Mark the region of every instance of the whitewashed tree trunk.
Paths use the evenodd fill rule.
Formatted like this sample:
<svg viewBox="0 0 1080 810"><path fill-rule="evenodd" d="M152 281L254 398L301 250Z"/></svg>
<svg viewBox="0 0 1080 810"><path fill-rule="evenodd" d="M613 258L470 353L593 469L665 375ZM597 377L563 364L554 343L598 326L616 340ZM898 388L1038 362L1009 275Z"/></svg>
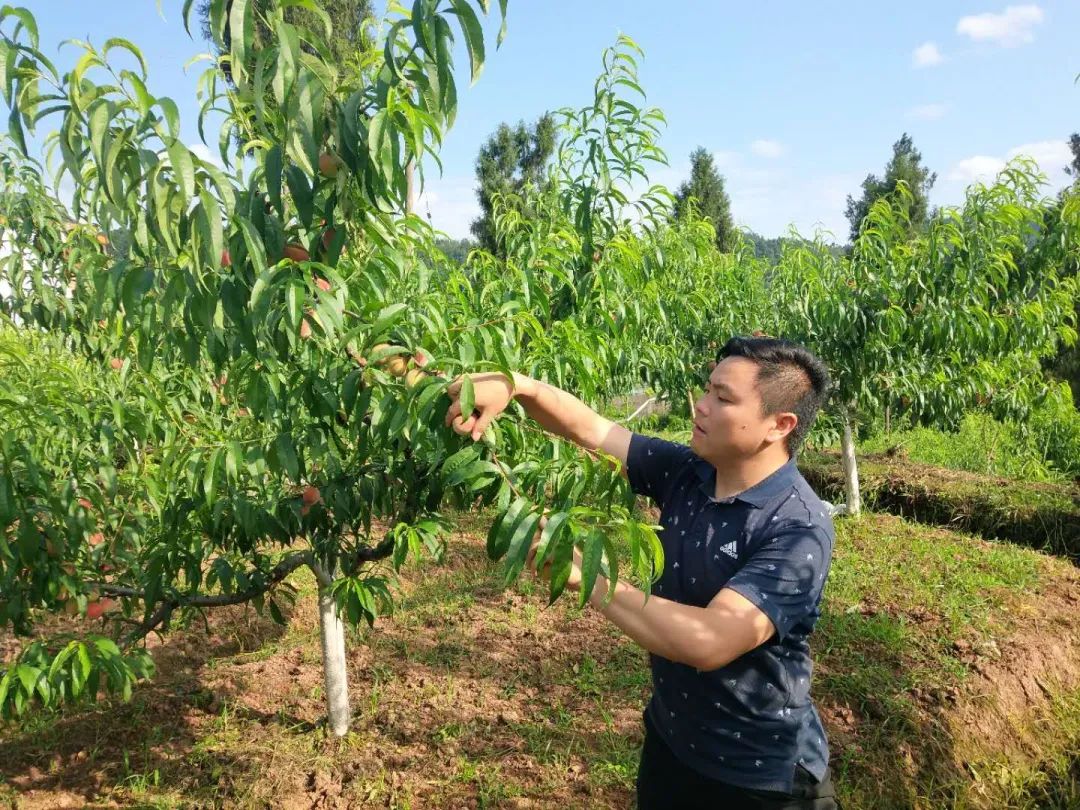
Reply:
<svg viewBox="0 0 1080 810"><path fill-rule="evenodd" d="M325 686L329 726L335 736L342 737L348 733L350 722L350 712L345 655L344 625L339 616L336 603L328 585L319 582L319 610Z"/></svg>
<svg viewBox="0 0 1080 810"><path fill-rule="evenodd" d="M620 421L624 424L628 424L638 417L641 413L647 409L656 401L655 397L648 399L629 416Z"/></svg>
<svg viewBox="0 0 1080 810"><path fill-rule="evenodd" d="M846 513L850 515L858 515L861 510L861 500L852 426L849 413L845 410L842 415L843 431L841 446L846 490Z"/></svg>

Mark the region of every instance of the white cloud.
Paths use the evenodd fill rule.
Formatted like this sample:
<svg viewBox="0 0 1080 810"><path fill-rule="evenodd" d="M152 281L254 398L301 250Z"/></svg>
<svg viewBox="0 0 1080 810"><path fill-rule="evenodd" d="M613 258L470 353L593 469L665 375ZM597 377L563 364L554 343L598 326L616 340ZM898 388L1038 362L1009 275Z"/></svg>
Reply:
<svg viewBox="0 0 1080 810"><path fill-rule="evenodd" d="M753 153L758 156L771 159L779 158L786 153L786 147L778 141L768 139L759 139L752 142L750 148Z"/></svg>
<svg viewBox="0 0 1080 810"><path fill-rule="evenodd" d="M1008 154L1009 159L1022 155L1033 159L1039 166L1042 172L1048 175L1052 183L1060 178L1065 168L1071 164L1072 154L1067 142L1063 139L1036 142L1022 145L1010 150Z"/></svg>
<svg viewBox="0 0 1080 810"><path fill-rule="evenodd" d="M1063 186L1066 180L1063 169L1071 163L1071 152L1065 140L1047 140L1020 145L1009 150L1004 157L977 155L958 161L950 170L947 176L947 180L965 183L990 181L1003 169L1008 161L1020 156L1029 157L1035 161L1042 173L1046 175L1051 188Z"/></svg>
<svg viewBox="0 0 1080 810"><path fill-rule="evenodd" d="M932 41L927 41L913 50L912 57L912 63L914 67L921 68L934 66L942 63L945 60L936 43Z"/></svg>
<svg viewBox="0 0 1080 810"><path fill-rule="evenodd" d="M974 40L995 42L1004 47L1013 47L1032 42L1034 38L1033 28L1043 21L1044 13L1038 5L1027 4L1016 6L1008 6L1002 13L986 13L962 17L957 23L956 32Z"/></svg>
<svg viewBox="0 0 1080 810"><path fill-rule="evenodd" d="M907 113L908 117L927 121L941 119L948 111L948 105L941 103L929 103L931 104L920 105L910 108Z"/></svg>
<svg viewBox="0 0 1080 810"><path fill-rule="evenodd" d="M950 170L948 176L949 180L965 183L971 183L977 181L984 182L991 179L1004 167L1005 163L1002 159L996 157L981 155L977 155L958 161Z"/></svg>

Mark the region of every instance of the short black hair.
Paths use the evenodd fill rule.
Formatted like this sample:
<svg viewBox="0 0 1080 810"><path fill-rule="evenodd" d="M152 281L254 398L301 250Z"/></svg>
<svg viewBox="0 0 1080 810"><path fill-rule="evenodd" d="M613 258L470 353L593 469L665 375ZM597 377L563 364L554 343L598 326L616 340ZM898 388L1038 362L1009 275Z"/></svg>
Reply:
<svg viewBox="0 0 1080 810"><path fill-rule="evenodd" d="M831 386L831 378L827 367L819 358L802 345L790 340L765 336L742 337L738 336L731 338L718 352L717 361L730 357L744 357L754 362L758 367L756 383L761 398L763 415L784 412L794 413L798 418L797 425L786 438L787 450L794 455L802 445L818 412L826 400Z"/></svg>

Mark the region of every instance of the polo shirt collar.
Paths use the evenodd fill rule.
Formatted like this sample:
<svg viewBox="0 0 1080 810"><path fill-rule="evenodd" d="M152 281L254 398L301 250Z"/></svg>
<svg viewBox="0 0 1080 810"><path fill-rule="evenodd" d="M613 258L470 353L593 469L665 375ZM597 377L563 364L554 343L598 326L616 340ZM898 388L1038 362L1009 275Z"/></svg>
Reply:
<svg viewBox="0 0 1080 810"><path fill-rule="evenodd" d="M765 503L786 491L796 482L797 470L795 458L793 456L790 460L767 477L753 486L734 496L730 500L739 500L760 509ZM710 499L714 498L716 478L716 469L711 463L695 455L694 468L700 479L700 488ZM730 502L726 499L719 502Z"/></svg>

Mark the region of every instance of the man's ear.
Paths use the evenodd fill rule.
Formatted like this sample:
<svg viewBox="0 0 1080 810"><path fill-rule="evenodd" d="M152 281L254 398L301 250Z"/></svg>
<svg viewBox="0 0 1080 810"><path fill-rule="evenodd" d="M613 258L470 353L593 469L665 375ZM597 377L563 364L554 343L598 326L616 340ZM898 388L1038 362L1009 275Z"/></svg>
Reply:
<svg viewBox="0 0 1080 810"><path fill-rule="evenodd" d="M769 432L767 436L768 440L775 442L781 441L793 431L798 423L798 416L790 412L784 412L776 414L774 426Z"/></svg>

